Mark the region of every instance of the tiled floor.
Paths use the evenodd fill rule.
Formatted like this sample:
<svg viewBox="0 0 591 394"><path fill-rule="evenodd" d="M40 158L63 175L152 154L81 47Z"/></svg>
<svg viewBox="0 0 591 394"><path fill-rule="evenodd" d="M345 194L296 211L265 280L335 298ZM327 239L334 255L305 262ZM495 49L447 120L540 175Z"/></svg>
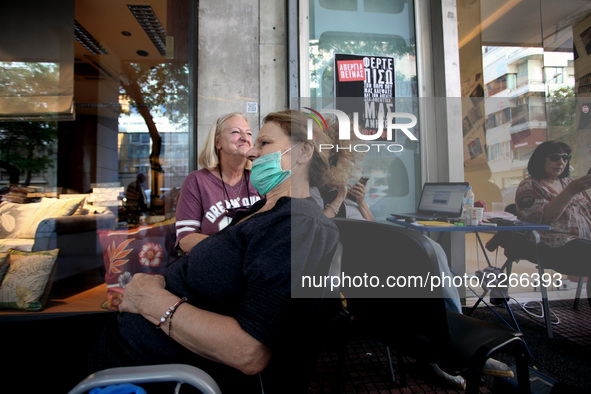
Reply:
<svg viewBox="0 0 591 394"><path fill-rule="evenodd" d="M340 387L336 392L343 393L463 393L443 382L421 367L413 359L405 358L408 386L401 387L398 375L394 383L391 377L386 349L381 343L358 336L356 339L348 342L342 375L336 376L338 357L334 348L329 347L321 354L313 380L311 394L317 394L334 392L335 383L339 381ZM559 320L559 324L554 325L554 332L556 336L575 343L575 348L580 349L585 356L591 349L591 310L586 299L582 299L578 312L572 309L572 299L551 301L551 310L553 314L553 320ZM548 346L547 352L542 354L548 359L557 343L545 338L544 319L529 316L515 301L511 301L511 306L519 325L526 325L535 331L538 338L535 346ZM480 392L484 393L493 392L494 380L488 377L483 380ZM544 363L553 361L540 359L530 361L530 366L543 371ZM481 310L492 321L497 319L491 310ZM569 356L563 354L564 361L568 370ZM507 316L505 311L495 308L501 316ZM556 380L561 381L561 376L552 376ZM396 372L397 364L394 358L393 363ZM591 358L585 359L591 366ZM533 352L539 356L538 348ZM541 310L534 310L535 314Z"/></svg>
<svg viewBox="0 0 591 394"><path fill-rule="evenodd" d="M335 392L342 393L456 393L461 392L451 388L431 375L425 370L419 368L413 359L405 358L407 373L407 387L400 387L400 377L396 375L396 382L392 381L385 347L377 341L358 339L348 343L342 375L337 379L335 373L338 359L336 352L325 352L321 355L312 388L311 394L332 393L336 383L340 384L340 388ZM490 392L487 388L482 388L481 392L485 393ZM396 372L397 365L396 360L392 360Z"/></svg>
<svg viewBox="0 0 591 394"><path fill-rule="evenodd" d="M550 310L552 317L552 321L558 324L553 324L553 331L555 335L569 340L591 351L591 309L586 298L580 300L578 310L573 310L573 299L554 300L550 304ZM526 318L545 329L544 319L536 317L517 311L519 317L518 321ZM534 309L533 312L539 316L541 313L541 306L533 304ZM512 307L513 311L517 308ZM591 364L591 355L589 361Z"/></svg>
<svg viewBox="0 0 591 394"><path fill-rule="evenodd" d="M406 358L408 386L401 387L399 377L393 382L385 348L381 343L361 338L348 343L343 372L338 378L336 374L338 355L331 349L325 350L321 355L313 381L311 393L317 394L334 392L334 384L338 381L340 385L337 393L459 393L464 392L455 389L419 366L414 360ZM552 305L553 320L559 320L560 324L552 326L556 336L565 338L591 351L591 313L584 289L579 311L573 311L572 306L577 282L572 282L568 290L556 290L548 292ZM512 310L516 317L518 324L529 321L538 326L542 344L545 342L545 327L543 318L530 317L520 306L529 301L528 306L534 308L533 313L541 313L541 307L537 303L541 298L541 294L530 288L511 288L510 294L514 299L510 301ZM486 261L473 234L466 234L466 273L473 274L476 270L486 268ZM537 273L536 265L527 262L521 262L513 265L513 273ZM502 249L497 253L487 253L493 265L501 266L505 261ZM489 377L484 379L480 391L485 393L493 391L494 380ZM477 300L476 294L480 295L482 290L478 288L475 294L467 290L467 307L471 307ZM493 234L482 233L482 240L485 244ZM493 312L489 310L491 319L503 324L495 317ZM530 362L530 366L537 367L538 360ZM396 359L393 359L394 370L397 371ZM567 355L565 363L569 363ZM554 376L559 380L560 376Z"/></svg>

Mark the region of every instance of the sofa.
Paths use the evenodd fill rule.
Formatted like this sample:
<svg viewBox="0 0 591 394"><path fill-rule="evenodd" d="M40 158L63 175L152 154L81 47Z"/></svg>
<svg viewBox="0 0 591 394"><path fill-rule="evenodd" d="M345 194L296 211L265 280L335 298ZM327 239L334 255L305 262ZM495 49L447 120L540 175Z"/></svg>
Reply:
<svg viewBox="0 0 591 394"><path fill-rule="evenodd" d="M6 202L0 203L0 253L12 249L28 252L35 252L59 249L54 280L63 279L91 269L103 267L103 254L98 234L99 230L109 230L115 228L116 216L107 209L85 205L86 196L80 195L72 198L42 198L40 202L21 204Z"/></svg>

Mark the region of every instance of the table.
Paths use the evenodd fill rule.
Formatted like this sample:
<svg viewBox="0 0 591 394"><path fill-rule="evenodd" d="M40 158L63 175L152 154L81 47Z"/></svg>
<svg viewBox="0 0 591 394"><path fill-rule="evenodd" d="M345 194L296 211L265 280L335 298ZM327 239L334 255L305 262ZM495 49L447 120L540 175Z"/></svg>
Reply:
<svg viewBox="0 0 591 394"><path fill-rule="evenodd" d="M534 232L536 239L537 231L542 231L551 230L550 226L541 224L522 222L518 225L506 226L495 226L497 227L480 225L475 226L469 225L460 226L452 225L439 226L437 225L423 225L416 222L412 223L409 223L402 219L392 217L386 219L388 221L404 227L423 232L474 232L487 262L488 266L492 266L488 257L488 255L479 235L479 232L488 231L488 232L505 231L529 231ZM464 264L464 269L462 273L465 272L465 261Z"/></svg>
<svg viewBox="0 0 591 394"><path fill-rule="evenodd" d="M485 231L489 232L504 231L530 231L534 234L534 238L539 239L538 231L550 230L551 226L533 223L519 222L522 225L506 226L498 226L494 227L488 226L459 226L451 225L443 226L421 225L416 222L412 223L408 223L404 220L393 217L386 218L388 222L421 232L436 232L440 233L437 242L441 244L441 239L443 234L450 234L450 240L446 244L442 244L448 256L448 262L452 271L463 275L466 271L465 252L464 242L461 242L462 250L457 246L454 250L454 246L457 242L453 242L453 235L457 236L464 235L461 233L474 232L487 262L488 266L492 266L485 248L478 233ZM465 299L465 291L460 292L460 298Z"/></svg>
<svg viewBox="0 0 591 394"><path fill-rule="evenodd" d="M504 226L486 226L482 225L474 226L438 225L424 225L416 222L409 223L402 219L393 218L387 218L388 221L401 226L418 231L425 232L453 233L462 232L474 232L487 262L488 266L492 268L486 249L481 240L478 232L487 231L531 231L534 237L536 248L540 242L538 231L542 231L551 230L550 226L541 224L522 222L518 222L520 225ZM511 316L517 330L520 330L516 320L513 315L505 297L503 297L502 301L505 307ZM467 314L470 315L486 295L488 289L480 296L478 296L478 300ZM549 337L552 337L550 317L545 315ZM547 303L548 301L546 297L543 301L546 305L544 310L548 310ZM462 267L462 274L465 273L465 258ZM454 266L450 260L450 267L454 273ZM465 290L464 294L460 294L461 299L465 297ZM506 268L504 265L501 270Z"/></svg>

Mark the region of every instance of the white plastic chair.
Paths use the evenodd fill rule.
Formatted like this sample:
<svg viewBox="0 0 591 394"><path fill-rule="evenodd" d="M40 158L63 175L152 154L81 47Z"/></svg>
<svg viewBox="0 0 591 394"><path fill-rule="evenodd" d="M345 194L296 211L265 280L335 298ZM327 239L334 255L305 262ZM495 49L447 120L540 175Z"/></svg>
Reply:
<svg viewBox="0 0 591 394"><path fill-rule="evenodd" d="M178 382L174 392L178 393L182 384L188 384L198 389L205 394L221 394L221 390L213 378L201 369L185 364L162 364L156 365L112 368L103 370L92 374L85 378L72 389L68 394L81 394L86 393L94 388L127 383L132 383L136 384L160 382Z"/></svg>

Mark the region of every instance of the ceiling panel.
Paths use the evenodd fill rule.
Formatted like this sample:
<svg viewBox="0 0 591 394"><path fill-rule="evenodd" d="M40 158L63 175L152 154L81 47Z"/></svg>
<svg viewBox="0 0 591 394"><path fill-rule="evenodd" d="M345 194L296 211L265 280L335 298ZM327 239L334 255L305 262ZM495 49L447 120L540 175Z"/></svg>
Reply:
<svg viewBox="0 0 591 394"><path fill-rule="evenodd" d="M478 31L460 31L463 35L459 41L476 38L482 28L482 46L501 46L544 47L550 50L559 50L572 51L572 26L591 12L591 0L489 0L473 1L467 0L463 2L458 2L458 6L473 7L480 6L480 13L481 23Z"/></svg>
<svg viewBox="0 0 591 394"><path fill-rule="evenodd" d="M75 19L107 50L108 55L94 55L106 68L118 70L118 64L128 62L147 62L160 63L165 61L165 56L161 55L129 9L127 5L147 5L151 6L160 23L166 32L166 0L129 1L115 0L75 0ZM76 41L75 54L80 61L91 53ZM141 51L148 56L140 56L137 51ZM125 36L122 32L128 32Z"/></svg>

